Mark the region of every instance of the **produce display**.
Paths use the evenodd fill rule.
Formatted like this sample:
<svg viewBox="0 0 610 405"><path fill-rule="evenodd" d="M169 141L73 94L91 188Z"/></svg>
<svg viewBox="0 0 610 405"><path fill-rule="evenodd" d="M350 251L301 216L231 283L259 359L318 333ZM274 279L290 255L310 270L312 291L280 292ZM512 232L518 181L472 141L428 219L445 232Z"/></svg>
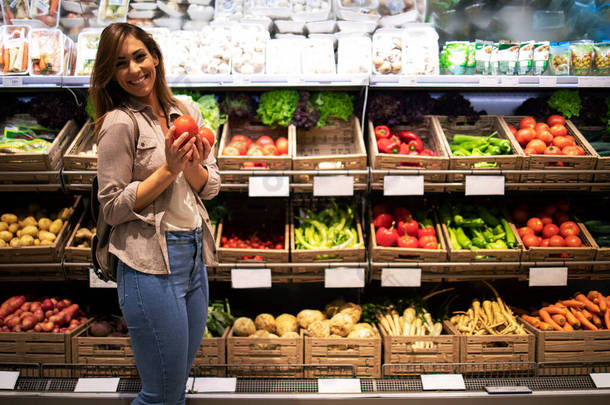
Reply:
<svg viewBox="0 0 610 405"><path fill-rule="evenodd" d="M92 244L93 238L96 234L96 227L90 224L88 227L82 226L79 227L74 236L74 242L75 247L80 248L91 248Z"/></svg>
<svg viewBox="0 0 610 405"><path fill-rule="evenodd" d="M452 156L460 157L469 156L489 156L508 155L513 154L511 147L510 141L506 139L497 138L498 132L494 131L488 136L481 136L458 134L453 134L449 140L450 149ZM495 167L496 162L476 162L472 167Z"/></svg>
<svg viewBox="0 0 610 405"><path fill-rule="evenodd" d="M310 209L302 209L300 214L294 217L299 223L298 227L295 223L294 233L296 249L314 250L321 249L341 249L361 246L363 242L359 238L355 225L354 209L351 205L338 204L333 200L331 200L331 206L317 212Z"/></svg>
<svg viewBox="0 0 610 405"><path fill-rule="evenodd" d="M534 327L543 331L563 331L586 330L610 330L610 298L597 291L592 290L588 292L586 296L582 293L575 293L572 298L558 301L554 304L544 306L529 314L524 311L521 315L521 319Z"/></svg>
<svg viewBox="0 0 610 405"><path fill-rule="evenodd" d="M225 301L219 300L212 301L208 307L206 328L203 336L209 338L214 337L220 337L224 334L225 329L231 327L235 319L231 313L230 307L228 299L223 300Z"/></svg>
<svg viewBox="0 0 610 405"><path fill-rule="evenodd" d="M16 215L7 211L0 214L0 247L7 248L34 246L43 246L54 245L55 241L65 222L72 213L72 208L64 208L57 212L51 213L46 209L41 207L37 203L33 203L28 206L25 215Z"/></svg>
<svg viewBox="0 0 610 405"><path fill-rule="evenodd" d="M230 141L226 145L222 152L222 156L249 156L253 157L260 156L284 156L288 155L289 147L288 139L284 137L279 137L274 141L270 136L264 135L259 137L254 141L245 135L237 134L232 136ZM266 162L244 162L243 168L262 167L266 167Z"/></svg>
<svg viewBox="0 0 610 405"><path fill-rule="evenodd" d="M31 301L27 301L25 295L14 296L3 302L0 308L0 332L34 332L57 333L67 333L72 331L88 321L85 313L80 309L79 305L66 298L62 299L55 297L50 298L46 297Z"/></svg>
<svg viewBox="0 0 610 405"><path fill-rule="evenodd" d="M443 330L442 323L433 321L431 314L424 308L417 309L413 307L408 307L403 312L401 316L394 308L386 313L378 312L377 317L380 327L387 336L440 336ZM422 348L433 348L433 342L415 342L410 346L414 349Z"/></svg>
<svg viewBox="0 0 610 405"><path fill-rule="evenodd" d="M377 245L385 247L396 246L402 248L440 249L439 235L437 235L432 218L431 210L415 210L412 215L410 210L402 205L391 210L387 204L382 203L373 206L373 223L376 229L375 238Z"/></svg>
<svg viewBox="0 0 610 405"><path fill-rule="evenodd" d="M468 249L472 250L489 249L519 249L519 245L508 221L499 208L495 205L488 208L480 205L464 204L446 201L441 204L439 211L441 219L446 226L449 234L452 250Z"/></svg>
<svg viewBox="0 0 610 405"><path fill-rule="evenodd" d="M220 238L220 247L230 249L242 249L265 250L272 249L277 250L281 250L285 249L285 237L281 228L274 229L270 226L260 227L245 227L232 223L224 223L222 235ZM265 258L261 255L240 255L241 260L262 260Z"/></svg>
<svg viewBox="0 0 610 405"><path fill-rule="evenodd" d="M590 232L598 246L602 248L610 248L610 221L602 219L589 219L583 223L589 232ZM591 217L595 217L595 215L591 215Z"/></svg>
<svg viewBox="0 0 610 405"><path fill-rule="evenodd" d="M565 126L565 118L559 115L552 115L547 118L547 122L538 122L532 117L525 117L520 121L518 130L510 124L509 128L519 143L524 148L524 152L527 156L536 154L553 155L582 156L587 153L582 146L577 145L573 136L569 135ZM554 162L557 166L563 166L562 162Z"/></svg>
<svg viewBox="0 0 610 405"><path fill-rule="evenodd" d="M406 155L413 156L438 156L438 154L431 149L426 147L425 146L421 138L413 132L409 131L398 131L394 132L388 127L384 125L379 125L374 128L374 133L378 150L379 153ZM421 166L418 162L413 165ZM406 165L411 165L407 163Z"/></svg>

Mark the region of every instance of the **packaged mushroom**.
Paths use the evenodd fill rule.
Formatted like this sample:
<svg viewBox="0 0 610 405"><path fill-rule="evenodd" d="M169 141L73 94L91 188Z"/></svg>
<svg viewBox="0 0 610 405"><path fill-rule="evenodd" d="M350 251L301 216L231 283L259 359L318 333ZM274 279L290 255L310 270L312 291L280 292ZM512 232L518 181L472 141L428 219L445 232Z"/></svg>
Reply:
<svg viewBox="0 0 610 405"><path fill-rule="evenodd" d="M398 30L382 29L376 32L373 37L373 50L372 54L373 72L377 74L401 74L403 67L403 49L402 32Z"/></svg>
<svg viewBox="0 0 610 405"><path fill-rule="evenodd" d="M419 22L424 22L426 13L426 0L379 0L379 5L378 10L381 17L379 21L380 25L384 27L395 27L404 26L404 24Z"/></svg>
<svg viewBox="0 0 610 405"><path fill-rule="evenodd" d="M378 7L379 5L378 0L335 0L335 5L334 9L338 19L353 21L378 21L380 17L378 11Z"/></svg>
<svg viewBox="0 0 610 405"><path fill-rule="evenodd" d="M27 40L30 30L30 28L26 26L16 26L12 25L2 27L3 47L3 57L0 63L3 74L27 74L28 72L29 49Z"/></svg>
<svg viewBox="0 0 610 405"><path fill-rule="evenodd" d="M429 24L416 23L407 25L403 32L403 48L404 52L403 57L403 74L410 75L439 75L439 61L438 56L439 52L438 43L438 35L435 29Z"/></svg>
<svg viewBox="0 0 610 405"><path fill-rule="evenodd" d="M311 22L329 20L331 9L331 0L292 0L292 19L296 21Z"/></svg>
<svg viewBox="0 0 610 405"><path fill-rule="evenodd" d="M168 76L199 75L203 73L201 59L203 43L202 33L197 31L175 31L171 33L171 40L172 46L168 48L167 52L164 57L166 71Z"/></svg>
<svg viewBox="0 0 610 405"><path fill-rule="evenodd" d="M216 26L207 26L203 28L201 36L202 46L200 60L202 73L209 74L230 74L231 70L231 55L232 51L231 44L231 28L226 25L218 25Z"/></svg>
<svg viewBox="0 0 610 405"><path fill-rule="evenodd" d="M303 74L336 74L335 66L333 42L331 39L315 38L308 38L302 42L302 70Z"/></svg>
<svg viewBox="0 0 610 405"><path fill-rule="evenodd" d="M265 54L266 44L269 38L269 32L265 30L262 26L255 24L236 24L232 30L232 74L261 74L265 72Z"/></svg>
<svg viewBox="0 0 610 405"><path fill-rule="evenodd" d="M266 53L266 73L274 75L287 74L301 74L301 46L303 42L303 39L282 38L283 39L272 39L268 41Z"/></svg>
<svg viewBox="0 0 610 405"><path fill-rule="evenodd" d="M369 74L371 69L371 53L372 43L370 37L366 36L358 36L352 35L350 36L343 36L338 39L338 55L337 70L339 74Z"/></svg>

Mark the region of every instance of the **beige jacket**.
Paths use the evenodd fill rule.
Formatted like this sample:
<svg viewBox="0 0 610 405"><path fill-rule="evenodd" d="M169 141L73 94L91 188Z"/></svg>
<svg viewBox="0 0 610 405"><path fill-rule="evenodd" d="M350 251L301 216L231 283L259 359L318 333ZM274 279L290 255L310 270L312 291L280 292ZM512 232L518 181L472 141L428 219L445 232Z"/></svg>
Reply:
<svg viewBox="0 0 610 405"><path fill-rule="evenodd" d="M165 231L162 220L169 203L173 187L173 183L151 204L138 212L133 212L138 184L166 162L165 153L164 135L151 107L132 99L127 106L135 115L140 132L137 146L134 152L135 134L132 121L128 114L120 110L113 110L105 117L98 139L98 177L99 187L98 198L106 220L113 228L110 240L109 251L129 266L141 272L152 274L170 274L169 263ZM209 217L201 199L211 199L218 194L220 187L220 177L215 156L211 152L203 165L207 170L209 175L208 180L197 198L198 209L202 218L202 260L207 265L217 265L216 250ZM199 126L203 126L203 119L197 105L192 102L186 102L186 107ZM182 113L176 106L169 109L171 121Z"/></svg>

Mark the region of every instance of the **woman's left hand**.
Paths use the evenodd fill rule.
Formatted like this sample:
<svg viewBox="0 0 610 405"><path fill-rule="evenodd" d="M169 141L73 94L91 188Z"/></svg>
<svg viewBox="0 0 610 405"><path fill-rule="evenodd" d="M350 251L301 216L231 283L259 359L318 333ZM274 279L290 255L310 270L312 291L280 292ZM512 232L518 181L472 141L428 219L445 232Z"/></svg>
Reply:
<svg viewBox="0 0 610 405"><path fill-rule="evenodd" d="M198 136L195 136L196 140L192 147L192 159L186 165L190 167L195 167L201 165L208 157L211 152L211 147L206 139L202 139Z"/></svg>

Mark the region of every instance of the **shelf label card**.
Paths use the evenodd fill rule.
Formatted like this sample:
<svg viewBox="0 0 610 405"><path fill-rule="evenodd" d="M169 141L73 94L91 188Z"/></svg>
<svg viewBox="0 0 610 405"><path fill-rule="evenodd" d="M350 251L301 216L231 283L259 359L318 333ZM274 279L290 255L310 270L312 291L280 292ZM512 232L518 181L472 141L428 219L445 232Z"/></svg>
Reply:
<svg viewBox="0 0 610 405"><path fill-rule="evenodd" d="M381 275L381 287L421 287L421 275L422 271L421 268L383 268Z"/></svg>
<svg viewBox="0 0 610 405"><path fill-rule="evenodd" d="M92 288L117 288L117 286L116 282L112 281L107 281L107 282L102 280L95 274L94 270L90 268L89 271L89 287Z"/></svg>
<svg viewBox="0 0 610 405"><path fill-rule="evenodd" d="M399 84L403 86L412 86L416 85L416 77L412 76L400 76L399 79Z"/></svg>
<svg viewBox="0 0 610 405"><path fill-rule="evenodd" d="M271 269L232 269L231 274L232 288L236 289L255 288L271 288L272 284L271 273Z"/></svg>
<svg viewBox="0 0 610 405"><path fill-rule="evenodd" d="M578 83L579 87L608 87L609 85L609 79L606 77L601 76L603 77L579 77L578 79Z"/></svg>
<svg viewBox="0 0 610 405"><path fill-rule="evenodd" d="M532 390L526 386L486 386L484 387L488 394L531 394Z"/></svg>
<svg viewBox="0 0 610 405"><path fill-rule="evenodd" d="M610 388L610 373L590 373L590 375L596 387L600 389L603 388Z"/></svg>
<svg viewBox="0 0 610 405"><path fill-rule="evenodd" d="M249 185L248 189L249 193L249 197L288 197L290 192L289 183L289 176L249 176Z"/></svg>
<svg viewBox="0 0 610 405"><path fill-rule="evenodd" d="M227 392L235 393L236 389L237 378L230 378L208 377L199 377L194 379L193 391L200 393Z"/></svg>
<svg viewBox="0 0 610 405"><path fill-rule="evenodd" d="M185 388L185 392L188 393L193 387L194 381L194 377L188 377L187 380Z"/></svg>
<svg viewBox="0 0 610 405"><path fill-rule="evenodd" d="M117 391L120 378L79 378L75 387L74 392L115 392Z"/></svg>
<svg viewBox="0 0 610 405"><path fill-rule="evenodd" d="M360 379L356 378L331 378L327 379L318 379L318 393L325 393L329 394L336 393L361 393L361 388Z"/></svg>
<svg viewBox="0 0 610 405"><path fill-rule="evenodd" d="M325 288L364 288L365 284L365 273L363 268L333 268L331 269L325 269Z"/></svg>
<svg viewBox="0 0 610 405"><path fill-rule="evenodd" d="M0 390L14 390L20 373L19 371L0 371Z"/></svg>
<svg viewBox="0 0 610 405"><path fill-rule="evenodd" d="M556 87L557 83L557 78L554 76L542 76L540 77L539 78L539 87Z"/></svg>
<svg viewBox="0 0 610 405"><path fill-rule="evenodd" d="M340 175L338 176L314 176L313 181L313 196L352 196L354 193L354 180L353 176Z"/></svg>
<svg viewBox="0 0 610 405"><path fill-rule="evenodd" d="M501 85L504 87L515 87L519 86L519 77L517 76L506 76L501 78Z"/></svg>
<svg viewBox="0 0 610 405"><path fill-rule="evenodd" d="M541 268L530 268L529 277L529 287L544 286L566 286L568 278L568 267L543 267Z"/></svg>
<svg viewBox="0 0 610 405"><path fill-rule="evenodd" d="M465 196L484 195L504 195L505 191L505 177L500 175L465 175Z"/></svg>
<svg viewBox="0 0 610 405"><path fill-rule="evenodd" d="M479 81L479 84L482 86L497 86L499 83L499 79L496 77L481 77Z"/></svg>
<svg viewBox="0 0 610 405"><path fill-rule="evenodd" d="M466 389L464 380L462 374L422 374L421 378L423 390L464 390Z"/></svg>
<svg viewBox="0 0 610 405"><path fill-rule="evenodd" d="M3 77L2 83L4 87L22 87L23 85L23 78L20 76L7 76Z"/></svg>
<svg viewBox="0 0 610 405"><path fill-rule="evenodd" d="M414 195L420 196L424 194L424 175L390 175L384 177L384 196L391 196Z"/></svg>

